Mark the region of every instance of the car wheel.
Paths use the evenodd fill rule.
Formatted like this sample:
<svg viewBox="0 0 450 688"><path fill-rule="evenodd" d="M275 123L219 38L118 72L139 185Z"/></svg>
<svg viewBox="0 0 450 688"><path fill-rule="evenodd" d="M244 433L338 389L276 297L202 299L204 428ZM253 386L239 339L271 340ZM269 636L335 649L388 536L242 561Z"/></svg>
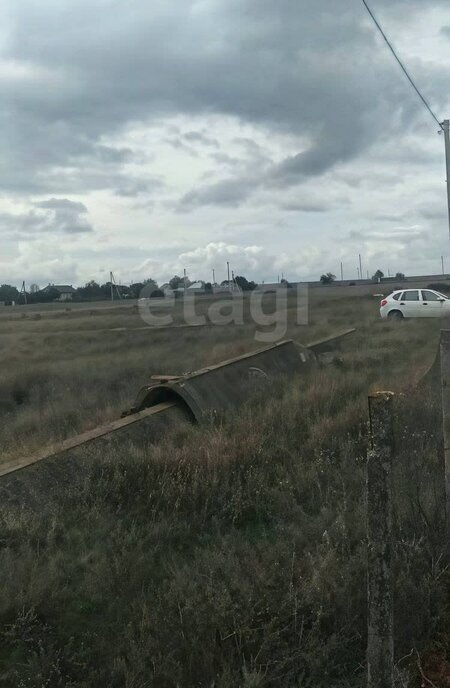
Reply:
<svg viewBox="0 0 450 688"><path fill-rule="evenodd" d="M393 310L395 311L390 311L388 314L388 319L390 320L394 320L399 321L403 319L403 317L404 317L402 312L398 310Z"/></svg>

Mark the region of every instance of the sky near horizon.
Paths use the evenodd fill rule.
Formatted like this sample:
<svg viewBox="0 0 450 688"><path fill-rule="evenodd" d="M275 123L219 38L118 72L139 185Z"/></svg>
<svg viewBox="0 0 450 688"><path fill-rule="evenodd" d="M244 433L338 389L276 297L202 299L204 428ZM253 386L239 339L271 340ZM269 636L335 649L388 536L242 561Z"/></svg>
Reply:
<svg viewBox="0 0 450 688"><path fill-rule="evenodd" d="M236 273L258 281L275 281L280 274L292 280L317 279L323 271L339 274L342 260L345 278L355 279L360 252L364 275L377 270L415 274L441 272L441 254L450 273L450 246L447 215L443 137L383 43L360 0L127 0L7 0L0 9L0 283L57 283L82 284L89 280L108 281L110 269L124 283L152 277L161 283L185 268L192 279L226 278L227 259ZM450 3L446 0L372 0L370 5L440 120L450 118Z"/></svg>

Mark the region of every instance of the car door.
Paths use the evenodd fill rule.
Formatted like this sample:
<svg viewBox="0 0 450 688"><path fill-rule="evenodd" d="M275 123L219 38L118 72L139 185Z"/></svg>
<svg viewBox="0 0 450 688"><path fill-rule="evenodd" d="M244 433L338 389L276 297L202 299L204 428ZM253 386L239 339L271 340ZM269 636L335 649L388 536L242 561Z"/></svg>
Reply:
<svg viewBox="0 0 450 688"><path fill-rule="evenodd" d="M405 317L408 318L419 317L421 314L420 308L422 304L420 299L419 301L419 290L410 290L403 292L399 302L400 309Z"/></svg>
<svg viewBox="0 0 450 688"><path fill-rule="evenodd" d="M441 317L444 313L442 297L434 291L428 290L422 290L421 293L422 293L421 310L423 310L423 317ZM448 313L447 309L444 310Z"/></svg>

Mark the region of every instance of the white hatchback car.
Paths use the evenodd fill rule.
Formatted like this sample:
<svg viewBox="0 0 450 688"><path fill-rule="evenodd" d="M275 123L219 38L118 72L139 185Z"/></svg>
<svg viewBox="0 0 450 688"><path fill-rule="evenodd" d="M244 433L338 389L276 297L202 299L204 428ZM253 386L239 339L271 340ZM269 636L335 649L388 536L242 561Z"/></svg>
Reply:
<svg viewBox="0 0 450 688"><path fill-rule="evenodd" d="M442 294L433 290L427 289L408 289L400 291L395 291L384 298L380 303L380 314L382 318L396 319L422 317L435 317L450 316L450 299Z"/></svg>

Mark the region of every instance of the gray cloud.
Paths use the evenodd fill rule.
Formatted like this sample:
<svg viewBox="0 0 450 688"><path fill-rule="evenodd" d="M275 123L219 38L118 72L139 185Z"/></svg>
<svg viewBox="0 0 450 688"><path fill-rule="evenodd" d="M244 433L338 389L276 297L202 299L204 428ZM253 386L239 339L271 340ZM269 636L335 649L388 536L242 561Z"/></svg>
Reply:
<svg viewBox="0 0 450 688"><path fill-rule="evenodd" d="M328 0L181 0L119 3L115 0L80 0L76 3L26 0L9 4L0 51L0 194L10 202L21 200L26 212L0 214L3 249L2 273L29 274L28 266L42 265L48 278L69 281L77 269L80 281L93 277L101 265L126 272L148 255L154 262L161 241L180 240L184 246L157 258L155 265L165 261L166 269L148 268L169 276L191 260L200 274L206 256L198 247L207 246L212 234L226 246L208 248L212 260L233 250L237 267L244 245L249 257L241 266L253 279L275 277L279 270L301 277L339 270L339 259L356 271L355 246L376 263L371 268L408 270L415 260L424 271L448 251L445 217L439 211L441 196L445 216L442 143L436 135L436 129L376 33L361 3L332 3ZM442 58L449 34L448 0L373 0L374 8L438 116L448 111L449 67ZM112 218L105 241L95 243L85 205L67 199L82 199L101 218ZM134 229L129 252L122 248L128 226ZM59 257L58 278L52 272Z"/></svg>
<svg viewBox="0 0 450 688"><path fill-rule="evenodd" d="M209 147L220 148L220 145L217 139L213 138L202 132L196 131L190 131L183 134L183 138L187 141L191 143L199 143L205 146Z"/></svg>
<svg viewBox="0 0 450 688"><path fill-rule="evenodd" d="M197 150L192 146L187 144L183 139L177 135L178 136L172 137L166 137L165 142L176 150L183 151L187 153L193 157L199 157Z"/></svg>
<svg viewBox="0 0 450 688"><path fill-rule="evenodd" d="M438 221L443 221L443 225L447 217L447 211L444 202L440 204L428 205L420 206L418 209L419 215L423 218L427 220Z"/></svg>
<svg viewBox="0 0 450 688"><path fill-rule="evenodd" d="M44 234L83 234L93 232L93 227L86 217L87 209L83 203L75 202L65 199L52 198L45 201L33 203L34 208L26 212L20 213L0 213L0 230L5 237L24 236L31 238L39 238Z"/></svg>
<svg viewBox="0 0 450 688"><path fill-rule="evenodd" d="M332 205L326 201L320 202L319 201L315 202L300 202L290 201L282 203L280 207L284 210L292 212L322 213L327 212L332 209Z"/></svg>
<svg viewBox="0 0 450 688"><path fill-rule="evenodd" d="M403 220L404 220L404 216L403 214L389 213L381 213L374 216L374 220L389 223L398 223Z"/></svg>
<svg viewBox="0 0 450 688"><path fill-rule="evenodd" d="M115 184L119 187L113 190L114 194L118 196L132 198L150 194L162 189L165 185L162 180L156 178L148 179L149 180L130 177L126 177L125 175L119 175L115 180Z"/></svg>
<svg viewBox="0 0 450 688"><path fill-rule="evenodd" d="M46 201L38 202L34 203L35 207L40 208L58 211L66 211L73 214L83 214L87 212L87 208L83 203L79 202L74 202L67 199L62 199L52 198Z"/></svg>
<svg viewBox="0 0 450 688"><path fill-rule="evenodd" d="M99 2L37 4L26 0L11 7L11 29L4 57L23 68L2 81L2 131L0 188L19 191L65 190L61 171L94 167L86 179L89 188L103 188L137 152L109 147L100 142L104 135L120 132L128 123L175 113L220 113L276 131L297 135L307 141L304 152L295 152L273 170L273 183L291 183L320 174L339 162L351 159L380 137L399 130L405 121L423 117L407 84L403 83L389 57L381 51L364 13L351 4L336 13L327 0L282 0L275 4L262 0L222 0L207 6L188 0L174 0L170 4L159 3L124 5ZM431 66L418 64L414 70L430 100L438 105L443 104L443 81L448 78L448 68L438 71ZM185 141L215 147L214 141L201 132L187 132ZM405 0L390 0L379 5L405 7ZM60 173L48 176L48 170L57 167ZM99 164L105 172L94 172ZM74 174L82 185L83 176Z"/></svg>
<svg viewBox="0 0 450 688"><path fill-rule="evenodd" d="M220 166L225 166L230 168L234 168L238 167L241 163L240 159L236 157L231 156L225 153L216 152L211 154L211 159ZM204 173L205 178L211 176L209 171Z"/></svg>
<svg viewBox="0 0 450 688"><path fill-rule="evenodd" d="M413 225L414 226L399 227L395 227L388 231L382 231L370 230L362 232L355 230L351 231L349 234L350 239L353 240L366 242L385 242L388 240L399 240L403 242L410 242L424 239L428 233L423 228Z"/></svg>
<svg viewBox="0 0 450 688"><path fill-rule="evenodd" d="M196 188L184 195L177 206L177 210L182 212L198 206L207 205L215 205L227 207L236 207L246 200L259 183L258 179L233 178Z"/></svg>

